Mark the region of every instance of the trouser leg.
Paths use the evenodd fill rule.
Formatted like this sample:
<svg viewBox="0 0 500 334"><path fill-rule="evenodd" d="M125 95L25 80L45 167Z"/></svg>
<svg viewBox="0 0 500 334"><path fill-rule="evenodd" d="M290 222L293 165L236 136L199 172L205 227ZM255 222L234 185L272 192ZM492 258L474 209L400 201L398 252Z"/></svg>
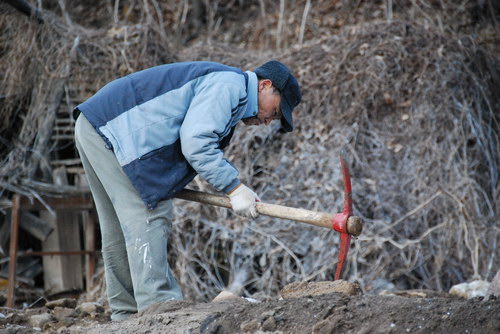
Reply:
<svg viewBox="0 0 500 334"><path fill-rule="evenodd" d="M167 246L168 236L171 230L172 205L171 201L162 201L154 211L147 210L143 204L143 210L129 210L129 208L123 208L124 217L122 218L124 228L130 267L133 279L135 297L139 311L154 303L169 300L178 299L182 299L182 293L174 277L168 264L167 253Z"/></svg>
<svg viewBox="0 0 500 334"><path fill-rule="evenodd" d="M137 312L137 308L130 271L124 236L117 216L111 200L99 179L87 157L85 151L80 143L80 137L84 136L81 132L78 120L75 128L76 144L88 181L94 200L99 220L102 244L102 254L104 263L107 292L109 304L112 311L112 320L121 320L134 313Z"/></svg>
<svg viewBox="0 0 500 334"><path fill-rule="evenodd" d="M103 238L103 255L105 262L106 278L107 284L109 278L108 295L113 313L128 312L132 307L128 298L124 298L125 294L133 292L134 305L140 310L153 303L173 299L182 299L182 293L168 265L167 258L167 240L171 225L172 207L171 201L161 202L155 210L148 210L126 176L113 153L105 148L104 142L83 115L80 115L75 126L75 134L77 145L85 158L90 174L94 174L101 188L96 187L97 199L91 186L98 212L102 210L104 222L99 216ZM107 210L112 211L115 217L106 214ZM126 300L127 308L122 302ZM101 189L105 195L100 194ZM102 203L97 205L102 198ZM125 261L122 256L127 256Z"/></svg>

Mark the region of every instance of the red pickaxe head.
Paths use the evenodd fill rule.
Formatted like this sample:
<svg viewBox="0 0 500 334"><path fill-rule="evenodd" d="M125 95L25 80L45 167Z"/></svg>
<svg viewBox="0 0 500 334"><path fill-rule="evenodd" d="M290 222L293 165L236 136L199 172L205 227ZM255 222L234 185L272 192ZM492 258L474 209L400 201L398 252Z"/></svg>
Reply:
<svg viewBox="0 0 500 334"><path fill-rule="evenodd" d="M342 153L340 153L340 161L342 170L344 185L344 206L343 213L335 214L333 220L333 229L341 234L340 237L340 247L336 271L334 279L336 280L340 279L346 260L348 252L350 246L351 234L356 236L361 233L362 226L360 218L353 216L352 205L352 194L350 177L348 168L343 159ZM348 230L348 221L350 222L349 226L357 228Z"/></svg>

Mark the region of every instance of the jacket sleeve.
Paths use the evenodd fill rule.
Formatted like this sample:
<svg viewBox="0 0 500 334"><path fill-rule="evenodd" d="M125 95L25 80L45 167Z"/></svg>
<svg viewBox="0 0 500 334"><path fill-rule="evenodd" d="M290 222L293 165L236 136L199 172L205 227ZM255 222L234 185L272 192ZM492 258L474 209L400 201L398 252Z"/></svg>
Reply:
<svg viewBox="0 0 500 334"><path fill-rule="evenodd" d="M200 176L220 191L228 192L235 188L240 183L238 170L223 157L223 152L219 147L219 143L223 136L227 135L230 129L232 112L239 105L242 93L239 85L230 84L222 82L216 82L202 87L198 87L191 102L180 130L180 136L182 151L185 158Z"/></svg>

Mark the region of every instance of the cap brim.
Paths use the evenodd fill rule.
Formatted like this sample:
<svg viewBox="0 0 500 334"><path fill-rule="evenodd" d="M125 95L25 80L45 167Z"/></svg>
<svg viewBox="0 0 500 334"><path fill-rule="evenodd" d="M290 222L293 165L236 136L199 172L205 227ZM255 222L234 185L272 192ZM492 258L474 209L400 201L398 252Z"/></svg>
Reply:
<svg viewBox="0 0 500 334"><path fill-rule="evenodd" d="M281 101L281 109L282 113L281 124L283 129L287 132L291 132L293 129L292 109L293 109L285 98L286 97L282 96Z"/></svg>

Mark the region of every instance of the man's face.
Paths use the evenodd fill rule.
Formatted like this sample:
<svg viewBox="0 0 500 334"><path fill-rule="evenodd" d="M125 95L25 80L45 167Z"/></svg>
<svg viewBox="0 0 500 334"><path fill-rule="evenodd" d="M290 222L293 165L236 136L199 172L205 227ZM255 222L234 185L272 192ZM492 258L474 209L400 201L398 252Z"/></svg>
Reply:
<svg viewBox="0 0 500 334"><path fill-rule="evenodd" d="M274 89L270 80L266 79L259 81L258 88L258 112L257 116L245 119L242 121L247 125L268 125L274 120L279 120L282 116L280 106L281 95Z"/></svg>

